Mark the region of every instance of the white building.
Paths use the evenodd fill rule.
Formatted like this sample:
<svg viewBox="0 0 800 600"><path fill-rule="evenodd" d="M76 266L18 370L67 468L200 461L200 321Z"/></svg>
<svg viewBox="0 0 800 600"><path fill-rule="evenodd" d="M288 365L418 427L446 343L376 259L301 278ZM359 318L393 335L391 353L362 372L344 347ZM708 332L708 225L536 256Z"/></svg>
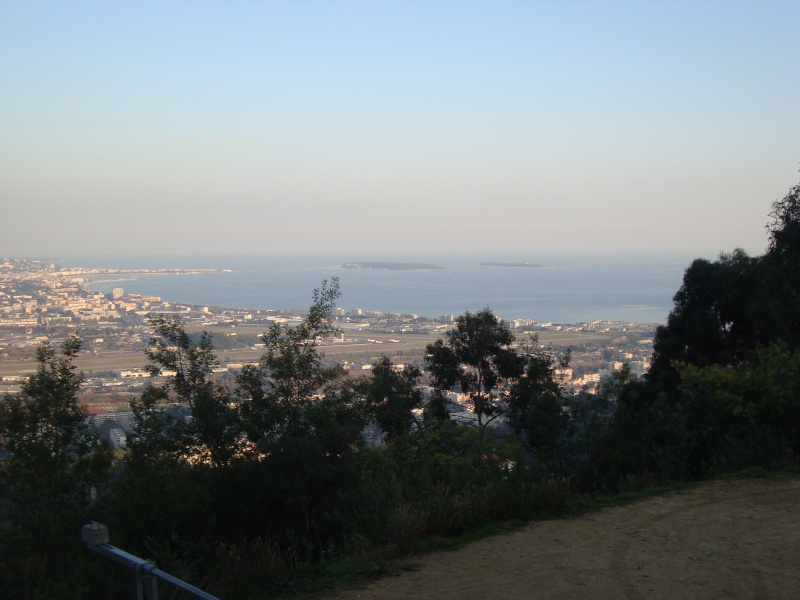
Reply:
<svg viewBox="0 0 800 600"><path fill-rule="evenodd" d="M114 449L122 449L126 448L127 444L127 438L125 433L122 429L118 428L112 428L109 432L109 439L111 444Z"/></svg>

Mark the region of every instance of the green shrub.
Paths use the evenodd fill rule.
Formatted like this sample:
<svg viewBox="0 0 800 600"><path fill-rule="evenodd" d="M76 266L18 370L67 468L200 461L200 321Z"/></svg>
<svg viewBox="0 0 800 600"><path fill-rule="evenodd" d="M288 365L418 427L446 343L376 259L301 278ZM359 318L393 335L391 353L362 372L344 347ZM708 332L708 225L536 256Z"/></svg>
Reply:
<svg viewBox="0 0 800 600"><path fill-rule="evenodd" d="M428 519L428 511L418 503L401 502L391 507L389 511L388 525L390 538L396 547L398 554L403 555L416 551L418 543L426 531Z"/></svg>
<svg viewBox="0 0 800 600"><path fill-rule="evenodd" d="M220 589L228 594L239 594L250 591L269 589L277 578L285 576L291 571L292 557L272 542L258 538L235 543L219 543L214 550L214 560L217 572L216 582Z"/></svg>
<svg viewBox="0 0 800 600"><path fill-rule="evenodd" d="M543 479L536 483L530 485L531 508L538 513L542 513L553 516L560 516L564 514L571 496L571 487L570 478L551 476Z"/></svg>

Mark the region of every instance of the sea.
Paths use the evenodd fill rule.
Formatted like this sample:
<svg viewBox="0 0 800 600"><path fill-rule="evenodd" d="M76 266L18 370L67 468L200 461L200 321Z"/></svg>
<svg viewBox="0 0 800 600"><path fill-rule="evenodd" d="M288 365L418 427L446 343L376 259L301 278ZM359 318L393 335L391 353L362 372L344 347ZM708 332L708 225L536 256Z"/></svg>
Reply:
<svg viewBox="0 0 800 600"><path fill-rule="evenodd" d="M602 320L647 323L664 323L672 307L672 299L681 284L684 271L697 255L675 254L533 254L529 255L471 254L394 255L324 254L147 256L76 256L58 261L65 266L124 269L216 269L220 271L191 274L123 274L93 278L89 288L106 293L119 286L129 293L160 296L164 301L239 308L287 310L309 308L313 291L324 280L339 279L341 294L338 305L349 312L354 308L370 311L410 313L433 318L489 308L505 320L522 319L564 324ZM439 268L419 270L344 269L345 262L379 262L422 262ZM539 265L523 267L480 264L488 262Z"/></svg>

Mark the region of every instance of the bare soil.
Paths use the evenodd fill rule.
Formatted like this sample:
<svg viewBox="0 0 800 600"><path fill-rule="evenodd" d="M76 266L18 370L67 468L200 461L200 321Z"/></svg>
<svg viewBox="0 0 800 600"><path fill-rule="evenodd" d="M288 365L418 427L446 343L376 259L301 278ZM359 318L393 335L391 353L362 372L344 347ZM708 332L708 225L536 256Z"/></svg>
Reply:
<svg viewBox="0 0 800 600"><path fill-rule="evenodd" d="M783 481L749 480L722 480L699 485L691 489L599 511L579 518L537 522L515 532L478 541L461 550L408 559L411 571L337 594L336 599L404 599L593 598L738 599L743 598L800 599L800 478Z"/></svg>

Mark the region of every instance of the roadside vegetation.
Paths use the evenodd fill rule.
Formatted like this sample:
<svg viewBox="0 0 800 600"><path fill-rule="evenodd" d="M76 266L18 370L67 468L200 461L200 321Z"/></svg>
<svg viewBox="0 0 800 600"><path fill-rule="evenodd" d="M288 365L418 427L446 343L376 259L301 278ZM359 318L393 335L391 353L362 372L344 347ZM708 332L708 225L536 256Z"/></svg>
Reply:
<svg viewBox="0 0 800 600"><path fill-rule="evenodd" d="M756 258L737 250L714 261L696 260L688 267L667 323L656 332L652 370L641 380L624 368L592 394L567 394L554 375L571 357L542 349L534 339L520 340L489 309L461 315L447 336L428 346L424 365L432 391L428 399L419 391L423 373L416 368L396 369L389 358L378 359L368 376L354 380L322 360L317 342L336 333L330 318L339 296L338 280L323 281L302 324L291 326L274 323L261 338L266 350L258 363L244 367L233 384L214 379L215 349L211 335L190 336L179 319L153 316L147 367L151 374L170 373L164 384L151 386L129 402L136 419L126 452L117 456L86 426L86 409L76 399L83 378L72 362L82 342L74 335L59 349L42 345L37 354L38 369L19 392L0 401L0 518L0 587L9 598L111 598L129 595L127 573L86 550L79 540L80 525L95 520L109 525L114 545L157 562L161 569L224 598L260 598L329 586L331 582L386 574L399 556L448 547L537 518L557 517L674 488L688 482L735 472L757 476L781 470L796 472L800 455L800 184L772 206L768 252ZM381 444L367 445L364 430L380 431ZM459 405L464 424L450 417Z"/></svg>

